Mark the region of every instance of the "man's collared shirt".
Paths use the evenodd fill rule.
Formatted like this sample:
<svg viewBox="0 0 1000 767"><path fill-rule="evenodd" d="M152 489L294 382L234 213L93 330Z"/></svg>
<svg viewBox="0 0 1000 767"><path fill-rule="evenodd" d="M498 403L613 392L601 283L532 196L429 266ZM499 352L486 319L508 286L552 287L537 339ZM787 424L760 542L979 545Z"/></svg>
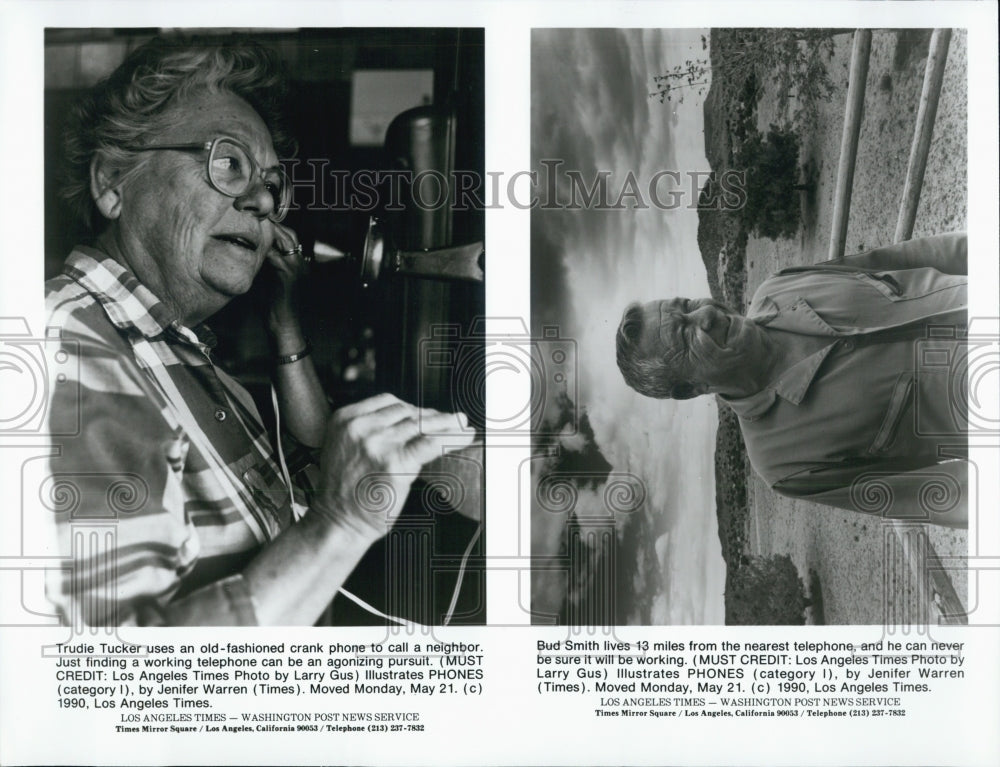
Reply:
<svg viewBox="0 0 1000 767"><path fill-rule="evenodd" d="M779 336L783 332L829 338L829 344L794 365L756 395L740 399L724 399L739 416L750 462L771 487L787 495L804 496L844 488L864 472L903 473L965 455L966 278L923 268L878 272L816 268L784 272L764 282L754 296L747 316Z"/></svg>
<svg viewBox="0 0 1000 767"><path fill-rule="evenodd" d="M259 548L292 522L291 501L260 417L248 392L211 362L214 339L206 327L187 328L125 268L94 249L79 247L68 258L63 275L47 283L48 326L59 331L60 377L50 382L49 428L59 449L51 462L53 505L60 551L71 558L68 569L51 571L48 594L65 622L105 625L255 624L255 610L240 572ZM290 470L301 469L298 455Z"/></svg>

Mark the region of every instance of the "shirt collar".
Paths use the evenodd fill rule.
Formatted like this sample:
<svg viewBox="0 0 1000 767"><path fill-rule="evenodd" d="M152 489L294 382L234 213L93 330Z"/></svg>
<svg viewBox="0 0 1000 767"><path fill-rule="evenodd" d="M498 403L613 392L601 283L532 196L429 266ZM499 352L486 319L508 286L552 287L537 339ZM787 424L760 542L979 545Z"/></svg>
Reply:
<svg viewBox="0 0 1000 767"><path fill-rule="evenodd" d="M822 363L833 349L835 343L832 339L830 344L787 369L774 381L755 394L742 398L730 398L719 395L736 413L742 419L752 421L760 418L772 407L777 396L795 405L800 404Z"/></svg>
<svg viewBox="0 0 1000 767"><path fill-rule="evenodd" d="M746 316L758 324L780 330L784 330L804 335L838 337L845 334L830 325L817 313L806 299L801 297L783 307L779 306L770 296L764 296L759 300L755 300Z"/></svg>
<svg viewBox="0 0 1000 767"><path fill-rule="evenodd" d="M212 348L216 342L215 336L208 327L202 324L192 329L188 328L181 323L178 317L127 269L121 264L95 248L84 246L76 246L65 262L64 272L79 283L99 301L111 322L125 332L136 331L147 338L152 339L169 331L192 343Z"/></svg>

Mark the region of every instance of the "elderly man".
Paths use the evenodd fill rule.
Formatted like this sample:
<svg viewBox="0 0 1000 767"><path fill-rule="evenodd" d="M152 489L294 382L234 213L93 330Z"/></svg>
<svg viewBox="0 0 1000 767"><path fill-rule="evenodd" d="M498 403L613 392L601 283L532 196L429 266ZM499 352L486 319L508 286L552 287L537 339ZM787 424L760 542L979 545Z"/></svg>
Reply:
<svg viewBox="0 0 1000 767"><path fill-rule="evenodd" d="M715 393L737 413L752 467L776 492L842 508L952 526L967 524L965 410L965 328L967 320L967 254L964 234L950 234L908 242L825 263L785 269L764 282L753 297L746 318L711 300L672 299L628 306L617 334L617 362L627 384L650 397L682 399Z"/></svg>

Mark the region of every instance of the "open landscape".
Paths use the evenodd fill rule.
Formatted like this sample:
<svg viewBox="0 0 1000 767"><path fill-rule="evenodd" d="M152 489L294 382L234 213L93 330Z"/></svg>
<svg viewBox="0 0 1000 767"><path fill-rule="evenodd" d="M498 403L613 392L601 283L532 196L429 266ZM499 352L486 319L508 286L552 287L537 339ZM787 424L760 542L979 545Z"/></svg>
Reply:
<svg viewBox="0 0 1000 767"><path fill-rule="evenodd" d="M703 209L699 214L698 240L713 296L740 311L764 279L785 266L826 260L828 248L852 46L851 31L803 34L800 46L816 46L831 87L828 98L814 99L808 106L780 92L781 73L722 66L726 56L736 55L739 31L713 30L709 41L712 84L704 103L706 156L717 175L736 165L741 143L752 129L765 133L773 125L792 127L799 137L801 180L811 188L801 192L801 215L794 235L773 239L751 235L735 211ZM892 530L875 518L776 495L749 469L736 418L721 402L716 452L717 513L722 550L730 575L750 556L789 555L814 604L806 611L806 622L837 624L881 624L891 616L918 623L923 607L912 577L895 547ZM891 243L915 125L931 29L874 31L847 238L847 254ZM913 237L965 229L967 207L967 106L966 39L957 29L952 39ZM926 526L930 542L941 558L963 558L967 554L967 532ZM948 573L960 601L968 603L965 571ZM731 606L727 597L727 622Z"/></svg>

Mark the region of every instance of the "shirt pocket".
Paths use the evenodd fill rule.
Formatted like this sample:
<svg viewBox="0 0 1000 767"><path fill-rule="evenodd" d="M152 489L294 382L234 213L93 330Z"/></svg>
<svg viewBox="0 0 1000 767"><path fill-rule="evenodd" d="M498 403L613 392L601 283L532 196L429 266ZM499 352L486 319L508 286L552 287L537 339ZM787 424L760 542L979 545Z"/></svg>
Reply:
<svg viewBox="0 0 1000 767"><path fill-rule="evenodd" d="M961 290L967 283L967 278L963 275L945 275L934 269L920 268L906 270L875 272L860 272L855 274L855 278L867 286L877 291L890 301L897 302L923 298L939 292Z"/></svg>
<svg viewBox="0 0 1000 767"><path fill-rule="evenodd" d="M907 372L899 375L893 387L886 412L878 430L867 452L873 455L881 455L886 453L893 443L910 404L912 400L914 382L912 373Z"/></svg>
<svg viewBox="0 0 1000 767"><path fill-rule="evenodd" d="M903 288L897 279L891 274L885 272L881 273L856 273L854 277L864 284L880 293L889 300L894 301L902 300L905 298Z"/></svg>

